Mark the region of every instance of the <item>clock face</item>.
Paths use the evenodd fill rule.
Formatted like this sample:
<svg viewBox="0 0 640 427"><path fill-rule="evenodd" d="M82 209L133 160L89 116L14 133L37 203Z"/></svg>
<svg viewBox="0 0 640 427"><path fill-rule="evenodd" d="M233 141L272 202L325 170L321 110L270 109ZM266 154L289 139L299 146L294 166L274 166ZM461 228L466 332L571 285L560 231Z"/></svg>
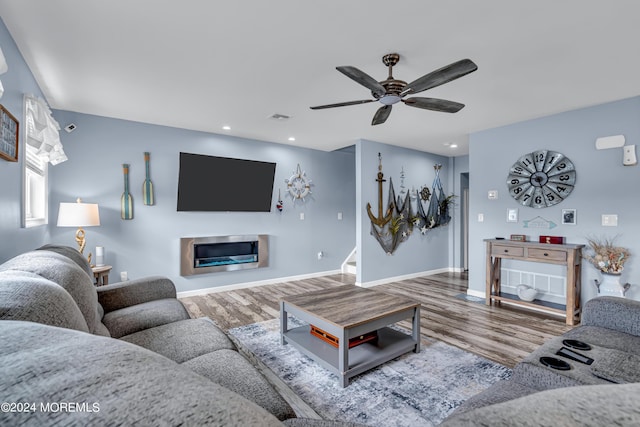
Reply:
<svg viewBox="0 0 640 427"><path fill-rule="evenodd" d="M547 150L539 150L524 155L510 168L507 183L511 196L521 204L535 208L544 208L558 204L568 196L574 188L576 180L576 172L573 163L561 153Z"/></svg>

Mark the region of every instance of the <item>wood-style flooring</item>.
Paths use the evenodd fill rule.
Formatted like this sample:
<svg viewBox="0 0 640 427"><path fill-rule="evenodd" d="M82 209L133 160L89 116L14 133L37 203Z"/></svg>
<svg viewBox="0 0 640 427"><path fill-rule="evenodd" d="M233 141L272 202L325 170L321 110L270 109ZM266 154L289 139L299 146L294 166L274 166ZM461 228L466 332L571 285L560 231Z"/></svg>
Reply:
<svg viewBox="0 0 640 427"><path fill-rule="evenodd" d="M463 273L441 273L377 286L371 289L414 299L421 303L421 333L423 337L442 341L510 367L514 366L528 354L548 339L562 334L573 327L566 325L563 318L503 304L499 306L489 306L459 298L467 291L467 275ZM245 325L279 317L279 298L286 296L355 283L355 276L348 274L337 274L322 277L208 294L181 299L192 317L209 317L225 330ZM399 324L410 328L409 321Z"/></svg>

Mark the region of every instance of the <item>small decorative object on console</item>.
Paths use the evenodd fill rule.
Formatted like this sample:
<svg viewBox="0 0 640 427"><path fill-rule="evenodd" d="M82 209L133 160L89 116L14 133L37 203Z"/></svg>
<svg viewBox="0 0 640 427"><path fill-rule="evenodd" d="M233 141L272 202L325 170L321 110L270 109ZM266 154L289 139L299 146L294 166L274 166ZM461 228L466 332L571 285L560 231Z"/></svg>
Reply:
<svg viewBox="0 0 640 427"><path fill-rule="evenodd" d="M527 240L526 235L520 234L511 234L510 236L510 240L515 241L525 241Z"/></svg>
<svg viewBox="0 0 640 427"><path fill-rule="evenodd" d="M591 250L594 253L588 253L583 257L590 262L599 270L603 273L614 274L621 274L624 268L624 264L629 258L630 254L628 249L614 245L614 239L601 239L589 238L587 240Z"/></svg>
<svg viewBox="0 0 640 427"><path fill-rule="evenodd" d="M542 235L540 236L539 237L539 243L556 244L564 244L565 242L565 237L563 236L550 236Z"/></svg>
<svg viewBox="0 0 640 427"><path fill-rule="evenodd" d="M519 298L524 301L533 301L537 295L538 291L535 289L523 284L517 286L517 293Z"/></svg>

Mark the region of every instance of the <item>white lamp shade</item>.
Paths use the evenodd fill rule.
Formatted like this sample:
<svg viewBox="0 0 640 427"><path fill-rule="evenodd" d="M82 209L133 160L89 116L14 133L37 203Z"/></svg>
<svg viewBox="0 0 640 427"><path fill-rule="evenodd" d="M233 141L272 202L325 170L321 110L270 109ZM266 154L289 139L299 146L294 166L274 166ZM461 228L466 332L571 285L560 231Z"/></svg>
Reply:
<svg viewBox="0 0 640 427"><path fill-rule="evenodd" d="M100 222L98 204L84 203L79 202L75 203L60 203L58 215L57 226L62 227L78 227L99 226Z"/></svg>

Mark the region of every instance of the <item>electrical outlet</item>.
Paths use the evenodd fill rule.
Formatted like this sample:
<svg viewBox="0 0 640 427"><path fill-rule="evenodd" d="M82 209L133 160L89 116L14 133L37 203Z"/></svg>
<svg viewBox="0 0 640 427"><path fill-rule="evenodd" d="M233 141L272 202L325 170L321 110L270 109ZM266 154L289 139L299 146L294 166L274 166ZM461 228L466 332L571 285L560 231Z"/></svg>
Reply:
<svg viewBox="0 0 640 427"><path fill-rule="evenodd" d="M478 222L483 222L484 220L484 215L483 213L479 213L478 216Z"/></svg>
<svg viewBox="0 0 640 427"><path fill-rule="evenodd" d="M120 280L123 282L128 280L128 275L127 271L123 271L121 272L120 273Z"/></svg>
<svg viewBox="0 0 640 427"><path fill-rule="evenodd" d="M302 220L306 219L305 218L305 214L304 213L300 213L299 215L299 219Z"/></svg>

